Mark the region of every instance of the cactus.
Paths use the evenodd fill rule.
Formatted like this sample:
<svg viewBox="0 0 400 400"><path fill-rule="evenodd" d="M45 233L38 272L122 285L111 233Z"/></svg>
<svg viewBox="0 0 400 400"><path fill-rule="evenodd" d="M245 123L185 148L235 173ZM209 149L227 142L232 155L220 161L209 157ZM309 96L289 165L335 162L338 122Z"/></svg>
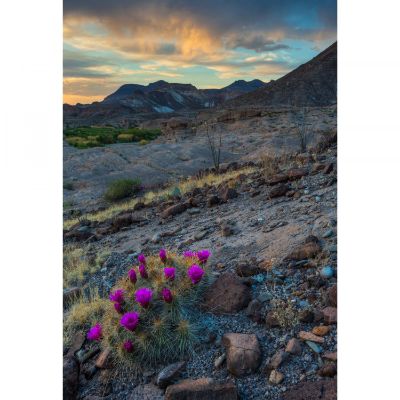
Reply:
<svg viewBox="0 0 400 400"><path fill-rule="evenodd" d="M138 262L146 274L140 273L137 266L132 268L137 272L137 280L132 279L132 271L117 282L110 295L110 303L101 322L102 332L102 345L111 348L117 361L125 366L134 368L138 370L159 364L173 361L189 356L200 340L200 334L205 328L199 309L199 304L203 292L210 280L207 264L207 259L210 252L204 251L183 256L167 252L163 250L160 255L147 257L140 255ZM139 320L136 324L136 314L139 314ZM172 267L174 273L172 278Z"/></svg>

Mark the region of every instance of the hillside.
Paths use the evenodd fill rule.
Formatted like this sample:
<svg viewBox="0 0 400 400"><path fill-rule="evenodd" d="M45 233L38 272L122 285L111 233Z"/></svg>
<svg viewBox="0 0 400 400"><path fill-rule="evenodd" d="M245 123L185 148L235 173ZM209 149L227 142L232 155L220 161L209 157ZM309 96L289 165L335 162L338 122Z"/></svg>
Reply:
<svg viewBox="0 0 400 400"><path fill-rule="evenodd" d="M337 41L314 58L278 80L270 82L263 87L250 93L238 97L224 104L224 106L234 107L251 106L328 106L337 103Z"/></svg>

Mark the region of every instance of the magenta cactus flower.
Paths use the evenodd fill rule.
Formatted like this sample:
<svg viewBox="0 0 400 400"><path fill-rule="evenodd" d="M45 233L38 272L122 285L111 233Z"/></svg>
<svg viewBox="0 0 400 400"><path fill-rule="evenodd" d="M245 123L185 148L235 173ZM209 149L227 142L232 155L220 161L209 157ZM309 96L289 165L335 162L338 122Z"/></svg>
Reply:
<svg viewBox="0 0 400 400"><path fill-rule="evenodd" d="M109 299L113 302L121 304L124 302L124 292L122 289L118 289L113 292L110 293Z"/></svg>
<svg viewBox="0 0 400 400"><path fill-rule="evenodd" d="M171 291L167 288L163 288L162 291L162 295L165 302L170 303L172 302L173 298Z"/></svg>
<svg viewBox="0 0 400 400"><path fill-rule="evenodd" d="M127 340L123 343L123 347L126 352L130 353L132 352L134 348L133 344L131 340Z"/></svg>
<svg viewBox="0 0 400 400"><path fill-rule="evenodd" d="M196 253L191 251L184 251L183 256L186 258L192 258L196 256Z"/></svg>
<svg viewBox="0 0 400 400"><path fill-rule="evenodd" d="M120 303L114 303L114 308L117 312L121 314L123 313L122 306Z"/></svg>
<svg viewBox="0 0 400 400"><path fill-rule="evenodd" d="M139 272L142 278L144 279L148 279L148 274L146 268L147 267L143 264L140 264L139 267Z"/></svg>
<svg viewBox="0 0 400 400"><path fill-rule="evenodd" d="M136 328L139 322L139 314L136 312L129 312L124 314L120 320L120 325L130 331L134 331Z"/></svg>
<svg viewBox="0 0 400 400"><path fill-rule="evenodd" d="M159 256L162 262L165 262L167 259L167 251L164 249L160 249Z"/></svg>
<svg viewBox="0 0 400 400"><path fill-rule="evenodd" d="M204 249L197 252L197 258L198 258L200 263L202 264L206 263L208 259L211 255L211 252L208 250Z"/></svg>
<svg viewBox="0 0 400 400"><path fill-rule="evenodd" d="M135 299L143 308L147 308L152 298L152 290L148 288L140 288L142 289L138 289L135 293Z"/></svg>
<svg viewBox="0 0 400 400"><path fill-rule="evenodd" d="M128 271L128 277L133 284L135 284L137 280L137 277L136 272L133 268Z"/></svg>
<svg viewBox="0 0 400 400"><path fill-rule="evenodd" d="M195 264L188 269L187 273L193 284L195 284L199 283L203 276L205 272L204 271L201 267Z"/></svg>
<svg viewBox="0 0 400 400"><path fill-rule="evenodd" d="M174 280L175 276L175 274L176 268L172 267L168 267L164 268L164 274L166 279L170 280Z"/></svg>
<svg viewBox="0 0 400 400"><path fill-rule="evenodd" d="M146 265L146 259L144 255L145 254L139 254L138 259L139 263L142 264Z"/></svg>
<svg viewBox="0 0 400 400"><path fill-rule="evenodd" d="M87 334L87 339L92 341L99 340L100 340L102 333L102 327L98 322L97 324L90 328L90 329Z"/></svg>

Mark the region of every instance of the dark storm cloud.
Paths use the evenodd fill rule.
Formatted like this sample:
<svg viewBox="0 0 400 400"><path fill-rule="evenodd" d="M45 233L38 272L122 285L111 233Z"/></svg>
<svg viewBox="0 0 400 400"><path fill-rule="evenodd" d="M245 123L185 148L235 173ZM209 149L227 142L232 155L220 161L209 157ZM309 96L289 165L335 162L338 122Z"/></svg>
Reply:
<svg viewBox="0 0 400 400"><path fill-rule="evenodd" d="M323 30L328 34L336 32L336 0L302 0L296 1L290 0L201 0L196 1L180 0L83 0L64 0L64 10L65 16L85 16L97 19L101 22L117 27L129 23L133 29L146 25L161 26L170 18L190 19L195 24L205 28L213 35L235 34L241 37L243 32L256 31L270 32L276 30L282 30L287 36L300 37L304 34L309 37L312 32L320 34ZM257 48L262 49L262 44ZM302 29L307 26L306 30Z"/></svg>

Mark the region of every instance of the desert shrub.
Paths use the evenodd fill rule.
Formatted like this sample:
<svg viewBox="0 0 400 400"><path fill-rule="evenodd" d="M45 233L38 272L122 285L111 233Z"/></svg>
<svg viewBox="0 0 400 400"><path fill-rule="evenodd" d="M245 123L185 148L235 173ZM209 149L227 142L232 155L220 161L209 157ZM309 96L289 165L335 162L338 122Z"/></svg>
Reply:
<svg viewBox="0 0 400 400"><path fill-rule="evenodd" d="M69 181L63 183L63 189L68 190L74 190L74 186L72 182L67 182Z"/></svg>
<svg viewBox="0 0 400 400"><path fill-rule="evenodd" d="M261 163L262 172L266 178L269 178L275 175L280 172L279 161L277 157L274 157L268 154L263 154L260 159Z"/></svg>
<svg viewBox="0 0 400 400"><path fill-rule="evenodd" d="M138 144L141 145L145 145L149 143L149 141L145 139L141 139L143 140L140 140Z"/></svg>
<svg viewBox="0 0 400 400"><path fill-rule="evenodd" d="M131 196L138 192L140 188L140 183L141 183L139 179L120 179L110 183L107 190L104 195L105 199L111 202L120 200Z"/></svg>
<svg viewBox="0 0 400 400"><path fill-rule="evenodd" d="M90 321L95 324L88 332L88 340L101 340L102 346L110 348L116 361L120 364L138 369L156 365L161 362L170 362L185 356L194 351L204 331L203 315L199 310L199 303L204 289L209 283L210 275L206 266L207 260L210 254L206 249L196 253L185 252L183 256L166 252L163 248L158 256L151 256L146 258L142 255L138 256L139 267L134 267L128 271L128 275L118 281L110 294L110 301L102 319Z"/></svg>
<svg viewBox="0 0 400 400"><path fill-rule="evenodd" d="M280 300L276 300L274 306L273 315L277 320L280 326L280 327L288 329L288 328L292 328L298 324L299 322L298 312L295 308L292 302L288 301Z"/></svg>
<svg viewBox="0 0 400 400"><path fill-rule="evenodd" d="M118 137L117 136L119 142L132 142L134 137L133 134L121 133L123 134L119 134Z"/></svg>

